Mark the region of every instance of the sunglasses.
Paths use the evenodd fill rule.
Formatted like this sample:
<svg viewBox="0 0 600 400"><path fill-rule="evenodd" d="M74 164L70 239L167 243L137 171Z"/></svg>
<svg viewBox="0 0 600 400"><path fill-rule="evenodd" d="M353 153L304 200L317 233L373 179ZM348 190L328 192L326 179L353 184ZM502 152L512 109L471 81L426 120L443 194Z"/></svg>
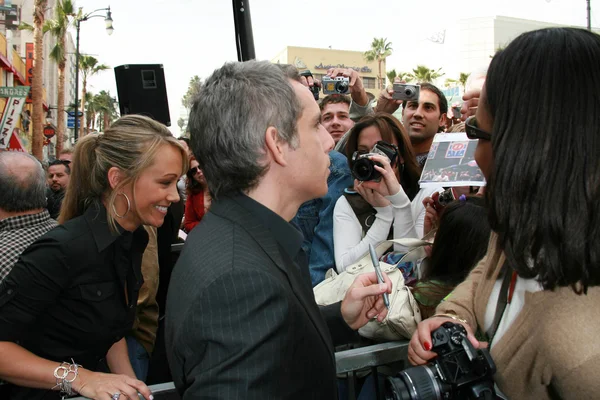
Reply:
<svg viewBox="0 0 600 400"><path fill-rule="evenodd" d="M477 127L477 122L474 116L468 117L465 122L465 128L466 134L469 139L476 139L491 140L491 134Z"/></svg>
<svg viewBox="0 0 600 400"><path fill-rule="evenodd" d="M192 167L194 168L190 168L187 173L190 176L194 176L197 172L198 174L199 168L200 167Z"/></svg>

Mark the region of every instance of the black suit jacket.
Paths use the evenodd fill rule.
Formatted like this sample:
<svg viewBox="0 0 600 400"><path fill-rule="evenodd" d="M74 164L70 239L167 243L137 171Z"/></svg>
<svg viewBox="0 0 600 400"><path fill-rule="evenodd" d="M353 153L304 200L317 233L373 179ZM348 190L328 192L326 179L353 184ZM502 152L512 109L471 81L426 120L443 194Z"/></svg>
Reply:
<svg viewBox="0 0 600 400"><path fill-rule="evenodd" d="M248 199L223 198L213 203L209 212L188 237L185 247L174 270L167 300L166 344L169 361L175 384L184 399L336 399L335 361L331 333L337 342L346 342L355 338L355 333L349 329L341 317L339 304L319 309L315 302L307 271L301 271L281 249L269 228L246 206Z"/></svg>

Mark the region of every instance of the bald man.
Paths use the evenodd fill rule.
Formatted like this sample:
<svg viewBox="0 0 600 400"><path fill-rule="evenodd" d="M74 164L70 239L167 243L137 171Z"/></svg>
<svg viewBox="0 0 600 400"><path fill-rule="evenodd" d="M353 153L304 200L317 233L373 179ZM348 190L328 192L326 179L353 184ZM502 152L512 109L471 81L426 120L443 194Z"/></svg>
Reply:
<svg viewBox="0 0 600 400"><path fill-rule="evenodd" d="M0 283L6 278L20 255L27 247L41 236L56 226L57 224L50 216L46 208L46 177L42 166L36 158L24 153L0 151L0 204Z"/></svg>

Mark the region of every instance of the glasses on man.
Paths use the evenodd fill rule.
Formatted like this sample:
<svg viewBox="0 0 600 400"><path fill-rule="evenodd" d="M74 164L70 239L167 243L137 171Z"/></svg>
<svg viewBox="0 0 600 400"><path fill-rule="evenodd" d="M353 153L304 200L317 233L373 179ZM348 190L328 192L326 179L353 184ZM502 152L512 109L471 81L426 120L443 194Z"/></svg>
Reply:
<svg viewBox="0 0 600 400"><path fill-rule="evenodd" d="M466 134L469 139L476 139L491 140L491 134L477 127L477 121L475 116L470 116L472 117L467 118L465 122L465 128Z"/></svg>

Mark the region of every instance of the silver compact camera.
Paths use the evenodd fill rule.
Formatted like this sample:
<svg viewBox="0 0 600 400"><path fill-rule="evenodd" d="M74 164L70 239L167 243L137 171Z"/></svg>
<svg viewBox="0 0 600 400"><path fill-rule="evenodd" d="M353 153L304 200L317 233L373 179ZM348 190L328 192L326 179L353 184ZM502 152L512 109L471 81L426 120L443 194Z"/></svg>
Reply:
<svg viewBox="0 0 600 400"><path fill-rule="evenodd" d="M418 101L420 93L420 85L403 84L399 83L393 83L393 91L392 98L396 100L409 101Z"/></svg>
<svg viewBox="0 0 600 400"><path fill-rule="evenodd" d="M337 94L345 94L349 93L349 78L341 76L331 78L325 75L322 80L323 93L324 95Z"/></svg>

